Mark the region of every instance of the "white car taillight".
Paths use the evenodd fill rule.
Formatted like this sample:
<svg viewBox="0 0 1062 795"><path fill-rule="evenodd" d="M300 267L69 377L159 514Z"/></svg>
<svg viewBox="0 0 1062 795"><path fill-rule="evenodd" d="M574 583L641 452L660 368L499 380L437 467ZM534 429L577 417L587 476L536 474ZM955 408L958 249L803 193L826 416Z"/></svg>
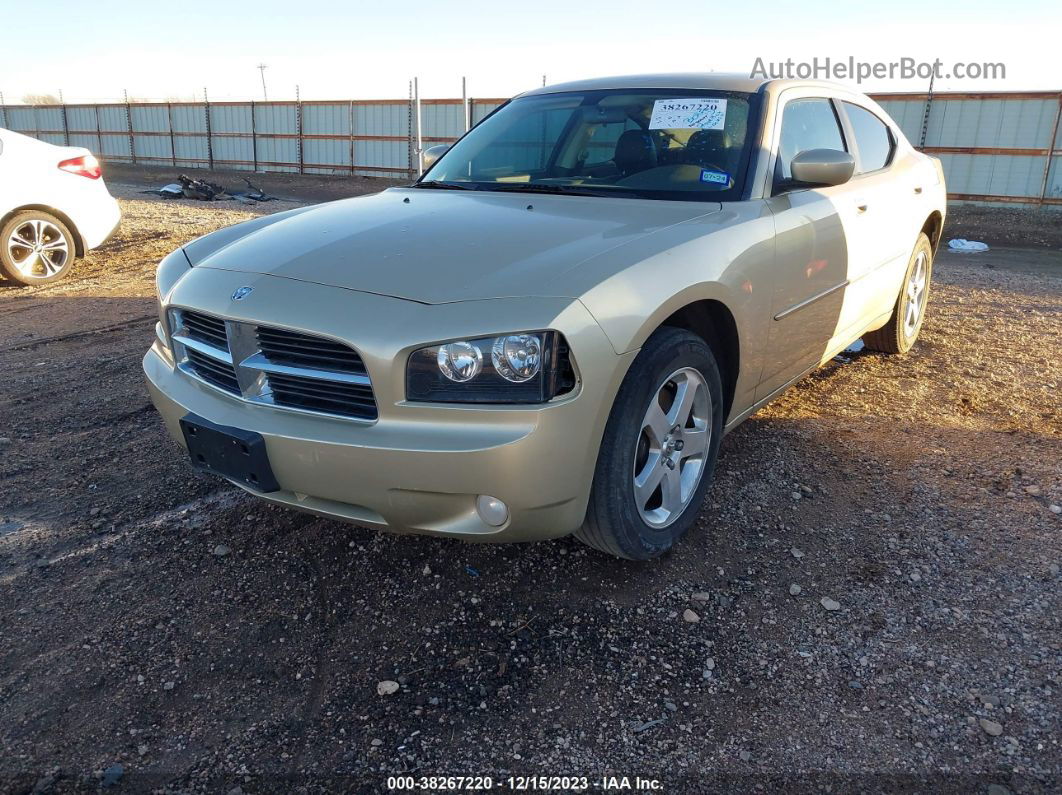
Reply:
<svg viewBox="0 0 1062 795"><path fill-rule="evenodd" d="M100 178L102 172L101 167L97 159L91 153L83 156L62 161L58 164L58 168L67 172L91 179L96 179Z"/></svg>

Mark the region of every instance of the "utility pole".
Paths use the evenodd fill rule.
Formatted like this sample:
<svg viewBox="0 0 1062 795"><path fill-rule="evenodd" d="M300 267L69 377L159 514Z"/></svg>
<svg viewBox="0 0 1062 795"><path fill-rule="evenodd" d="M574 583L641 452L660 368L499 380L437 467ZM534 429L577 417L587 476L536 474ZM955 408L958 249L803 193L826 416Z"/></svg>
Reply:
<svg viewBox="0 0 1062 795"><path fill-rule="evenodd" d="M263 100L268 101L265 77L264 76L265 69L269 66L261 62L256 68L260 71L261 77L262 86L263 94Z"/></svg>

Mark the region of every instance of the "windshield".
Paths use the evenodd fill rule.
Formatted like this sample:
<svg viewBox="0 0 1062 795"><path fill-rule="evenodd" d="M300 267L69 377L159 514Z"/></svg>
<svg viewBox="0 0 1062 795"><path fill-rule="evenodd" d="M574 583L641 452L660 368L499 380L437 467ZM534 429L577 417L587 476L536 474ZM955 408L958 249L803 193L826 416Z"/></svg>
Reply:
<svg viewBox="0 0 1062 795"><path fill-rule="evenodd" d="M750 95L736 92L651 89L621 89L539 95L517 98L494 113L463 137L423 176L419 186L623 196L666 199L723 201L739 199L749 154Z"/></svg>

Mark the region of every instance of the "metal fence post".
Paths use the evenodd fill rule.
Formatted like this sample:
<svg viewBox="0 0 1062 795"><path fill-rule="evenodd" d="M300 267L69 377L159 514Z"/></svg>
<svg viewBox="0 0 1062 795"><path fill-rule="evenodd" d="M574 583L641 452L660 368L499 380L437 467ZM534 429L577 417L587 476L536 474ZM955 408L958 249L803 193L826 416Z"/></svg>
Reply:
<svg viewBox="0 0 1062 795"><path fill-rule="evenodd" d="M63 126L64 143L65 147L70 145L69 130L67 111L67 108L62 90L59 90L59 95L61 106L61 114Z"/></svg>
<svg viewBox="0 0 1062 795"><path fill-rule="evenodd" d="M416 175L419 176L423 173L422 158L423 145L421 103L419 93L419 79L414 77L414 102L415 124L415 144L414 151L416 171Z"/></svg>
<svg viewBox="0 0 1062 795"><path fill-rule="evenodd" d="M250 103L251 125L252 151L252 163L254 172L258 172L257 139L256 131L255 108L255 101L251 99Z"/></svg>
<svg viewBox="0 0 1062 795"><path fill-rule="evenodd" d="M1046 197L1051 167L1056 151L1056 144L1062 112L1062 94L1060 94L1058 100L1058 105L1051 131L1051 136L1047 146L1046 159L1042 181L1039 200L1039 205L1043 207Z"/></svg>
<svg viewBox="0 0 1062 795"><path fill-rule="evenodd" d="M462 107L464 131L467 132L470 128L471 124L469 100L467 93L467 85L466 78L462 76Z"/></svg>
<svg viewBox="0 0 1062 795"><path fill-rule="evenodd" d="M210 114L210 108L207 89L208 88L204 87L204 106L206 130L206 135L208 162L209 169L213 171L214 163L212 148L211 121Z"/></svg>
<svg viewBox="0 0 1062 795"><path fill-rule="evenodd" d="M167 102L167 116L169 132L169 137L171 145L171 161L172 167L176 168L176 154L174 128L172 103Z"/></svg>
<svg viewBox="0 0 1062 795"><path fill-rule="evenodd" d="M126 117L131 159L133 165L137 163L135 148L135 142L131 116L130 104L127 90L123 90L125 105L125 113Z"/></svg>
<svg viewBox="0 0 1062 795"><path fill-rule="evenodd" d="M303 175L304 169L303 123L302 114L302 106L299 86L296 84L296 116L297 134L298 156L299 173Z"/></svg>
<svg viewBox="0 0 1062 795"><path fill-rule="evenodd" d="M413 166L413 80L409 81L407 115L407 169L409 178L412 182L415 176Z"/></svg>
<svg viewBox="0 0 1062 795"><path fill-rule="evenodd" d="M97 144L98 150L101 156L104 156L104 148L102 144L102 132L99 111L99 105L97 104L93 106L95 121L95 125L97 136Z"/></svg>
<svg viewBox="0 0 1062 795"><path fill-rule="evenodd" d="M350 157L350 174L354 177L355 171L355 161L354 116L354 102L350 99L348 113L348 121L350 137L349 143Z"/></svg>
<svg viewBox="0 0 1062 795"><path fill-rule="evenodd" d="M918 147L919 150L923 149L926 143L927 137L931 106L933 98L933 87L935 74L931 76L928 89L924 111L920 140Z"/></svg>

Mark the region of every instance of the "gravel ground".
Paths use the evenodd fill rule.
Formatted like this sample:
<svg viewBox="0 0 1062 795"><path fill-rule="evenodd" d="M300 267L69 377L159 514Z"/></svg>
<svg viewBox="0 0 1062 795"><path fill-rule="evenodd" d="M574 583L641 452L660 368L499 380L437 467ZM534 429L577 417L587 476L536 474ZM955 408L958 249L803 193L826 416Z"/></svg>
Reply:
<svg viewBox="0 0 1062 795"><path fill-rule="evenodd" d="M503 547L381 534L263 505L223 482L192 473L149 405L139 369L154 323L153 269L160 256L194 236L250 216L246 209L139 197L135 187L116 186L126 216L119 236L55 287L0 290L0 788L7 791L98 789L188 791L384 791L387 775L561 775L588 776L595 791L605 775L657 778L668 792L775 789L1040 792L1060 787L1062 460L1062 260L1056 248L939 256L923 339L906 358L857 353L807 378L728 437L697 529L669 556L647 565L611 560L571 540Z"/></svg>

